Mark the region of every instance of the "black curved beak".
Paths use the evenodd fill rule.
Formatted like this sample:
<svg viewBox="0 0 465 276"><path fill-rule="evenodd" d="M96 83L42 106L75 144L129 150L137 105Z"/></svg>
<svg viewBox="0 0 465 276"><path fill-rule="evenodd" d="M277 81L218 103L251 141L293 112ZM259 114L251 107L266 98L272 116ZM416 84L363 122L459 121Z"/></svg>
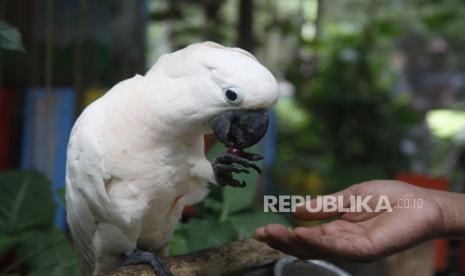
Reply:
<svg viewBox="0 0 465 276"><path fill-rule="evenodd" d="M232 110L224 112L214 117L210 122L214 134L221 142L230 147L233 147L238 149L242 149L250 147L258 143L266 133L268 127L269 117L268 111L264 109L259 109L255 110Z"/></svg>

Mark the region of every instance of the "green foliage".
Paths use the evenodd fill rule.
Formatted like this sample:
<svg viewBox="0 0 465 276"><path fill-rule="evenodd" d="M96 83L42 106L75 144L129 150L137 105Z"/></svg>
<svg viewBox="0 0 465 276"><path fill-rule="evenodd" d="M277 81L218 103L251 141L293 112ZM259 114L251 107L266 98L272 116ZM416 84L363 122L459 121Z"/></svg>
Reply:
<svg viewBox="0 0 465 276"><path fill-rule="evenodd" d="M64 233L54 228L53 221L55 209L51 184L44 176L34 171L9 171L0 173L0 186L3 190L0 194L0 259L11 253L16 256L14 262L0 272L7 272L14 268L19 267L28 271L28 275L80 275L78 262Z"/></svg>
<svg viewBox="0 0 465 276"><path fill-rule="evenodd" d="M78 260L76 258L65 235L60 231L56 229L52 229L50 232L38 231L29 231L22 236L18 252L21 262L26 262L30 270L29 275L54 275L58 276L65 275L80 275Z"/></svg>
<svg viewBox="0 0 465 276"><path fill-rule="evenodd" d="M0 175L0 186L2 187L0 213L0 232L9 235L13 235L19 232L26 231L31 228L48 228L52 225L54 216L54 205L53 200L47 200L52 197L52 193L49 181L37 173L32 171L25 172L5 172Z"/></svg>
<svg viewBox="0 0 465 276"><path fill-rule="evenodd" d="M199 219L193 218L187 223L180 226L176 231L170 242L170 253L174 255L182 254L212 246L216 246L237 239L237 235L234 228L229 220L224 221L220 221L216 219L211 219L207 218Z"/></svg>
<svg viewBox="0 0 465 276"><path fill-rule="evenodd" d="M325 193L341 189L350 184L375 178L392 178L397 171L408 168L408 159L401 150L400 144L409 128L421 122L422 115L414 112L410 105L410 101L393 92L393 88L399 80L399 74L391 63L396 40L405 35L406 17L398 16L406 14L402 7L407 4L395 4L388 2L348 1L344 0L326 4L318 27L322 30L320 36L313 41L304 41L300 27L294 30L294 35L302 37L297 46L298 54L292 62L288 62L285 71L285 78L294 85L295 93L292 98L278 103L279 130L278 155L274 173L276 182L289 183L287 190L290 186L301 186L295 192L309 193L314 191L304 190L302 186L312 186L309 179L312 175L304 172L314 171L322 180ZM292 114L298 112L299 123L295 123ZM295 107L283 106L290 102L294 103ZM303 174L298 177L289 177L295 174ZM299 181L298 185L288 182ZM304 121L305 126L300 125Z"/></svg>
<svg viewBox="0 0 465 276"><path fill-rule="evenodd" d="M237 179L245 180L248 184L245 188L238 188L226 187L222 188L215 185L210 185L210 192L206 199L195 205L195 207L200 216L191 219L186 223L179 225L170 240L169 247L171 255L178 255L236 240L250 238L257 227L271 223L277 223L289 225L288 221L280 215L272 213L265 213L261 210L256 209L253 205L255 190L255 183L258 177L257 173L253 172L249 174L236 175ZM225 150L221 143L216 143L209 153L209 159L215 157ZM255 151L252 147L251 151Z"/></svg>
<svg viewBox="0 0 465 276"><path fill-rule="evenodd" d="M16 28L15 28L6 22L0 20L0 49L8 50L25 51L25 49L22 42L21 35Z"/></svg>
<svg viewBox="0 0 465 276"><path fill-rule="evenodd" d="M281 214L273 213L265 213L261 210L247 210L247 211L235 213L230 215L229 219L237 234L241 238L250 238L252 233L254 233L255 229L261 226L268 224L274 223L286 225L290 225L289 221Z"/></svg>
<svg viewBox="0 0 465 276"><path fill-rule="evenodd" d="M16 241L8 236L4 235L0 235L0 256L3 256L11 250L14 245L15 245Z"/></svg>

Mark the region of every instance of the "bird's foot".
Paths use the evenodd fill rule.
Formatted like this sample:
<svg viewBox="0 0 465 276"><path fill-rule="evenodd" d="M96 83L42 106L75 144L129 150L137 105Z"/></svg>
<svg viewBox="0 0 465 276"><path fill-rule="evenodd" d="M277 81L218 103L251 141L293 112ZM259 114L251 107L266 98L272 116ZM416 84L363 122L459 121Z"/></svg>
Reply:
<svg viewBox="0 0 465 276"><path fill-rule="evenodd" d="M247 182L237 180L233 178L233 173L249 173L249 168L253 169L259 173L261 173L260 168L252 161L257 161L263 159L259 154L248 153L241 150L233 149L232 151L231 149L226 153L224 153L219 156L213 161L212 165L215 176L217 182L219 186L224 186L228 185L234 187L245 187Z"/></svg>
<svg viewBox="0 0 465 276"><path fill-rule="evenodd" d="M157 276L173 276L173 273L169 269L167 265L163 262L157 256L150 252L143 251L139 249L135 249L131 254L127 256L122 265L123 266L142 264L150 265L155 272Z"/></svg>

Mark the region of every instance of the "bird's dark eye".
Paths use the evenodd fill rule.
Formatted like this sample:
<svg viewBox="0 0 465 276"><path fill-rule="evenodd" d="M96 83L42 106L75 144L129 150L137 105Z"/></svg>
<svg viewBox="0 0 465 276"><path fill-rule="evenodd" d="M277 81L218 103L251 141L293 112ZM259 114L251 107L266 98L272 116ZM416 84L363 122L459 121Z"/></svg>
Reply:
<svg viewBox="0 0 465 276"><path fill-rule="evenodd" d="M242 90L238 87L230 87L226 89L225 89L223 93L225 101L230 104L233 105L240 105L244 98Z"/></svg>
<svg viewBox="0 0 465 276"><path fill-rule="evenodd" d="M225 94L227 99L232 102L236 101L238 98L238 97L237 93L229 89L228 89Z"/></svg>

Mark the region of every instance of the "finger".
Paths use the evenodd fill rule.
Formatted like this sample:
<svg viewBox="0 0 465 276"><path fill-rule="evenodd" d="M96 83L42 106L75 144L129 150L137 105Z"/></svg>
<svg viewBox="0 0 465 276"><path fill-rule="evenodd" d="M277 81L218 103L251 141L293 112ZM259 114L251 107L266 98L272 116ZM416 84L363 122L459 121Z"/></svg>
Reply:
<svg viewBox="0 0 465 276"><path fill-rule="evenodd" d="M260 227L256 229L255 232L252 237L253 238L258 241L263 242L265 242L265 237L264 239L265 233L265 227Z"/></svg>
<svg viewBox="0 0 465 276"><path fill-rule="evenodd" d="M294 239L298 242L309 251L317 251L322 256L329 260L338 259L345 259L345 256L341 256L339 252L338 253L334 245L335 244L330 244L324 234L324 232L320 226L320 225L316 226L307 228L301 227L296 228L294 232Z"/></svg>
<svg viewBox="0 0 465 276"><path fill-rule="evenodd" d="M335 199L336 206L340 205L339 201L342 200L342 207L346 208L350 206L350 197L353 193L351 187L347 188L347 189L328 195L321 196L320 198L315 198L307 202L303 206L298 206L293 214L294 217L299 220L320 220L332 218L341 214L342 213L337 211L339 210L328 212L325 209L324 202L326 202L326 198L331 197Z"/></svg>
<svg viewBox="0 0 465 276"><path fill-rule="evenodd" d="M299 227L293 230L297 241L301 242L308 250L313 250L317 251L328 260L364 261L371 261L371 246L366 239L359 235L348 233L328 233L329 223L310 227Z"/></svg>
<svg viewBox="0 0 465 276"><path fill-rule="evenodd" d="M264 241L273 248L281 251L285 253L296 257L302 259L316 258L316 256L304 248L297 242L291 237L292 229L286 228L285 226L277 224L272 224L264 227L263 231L264 237Z"/></svg>

